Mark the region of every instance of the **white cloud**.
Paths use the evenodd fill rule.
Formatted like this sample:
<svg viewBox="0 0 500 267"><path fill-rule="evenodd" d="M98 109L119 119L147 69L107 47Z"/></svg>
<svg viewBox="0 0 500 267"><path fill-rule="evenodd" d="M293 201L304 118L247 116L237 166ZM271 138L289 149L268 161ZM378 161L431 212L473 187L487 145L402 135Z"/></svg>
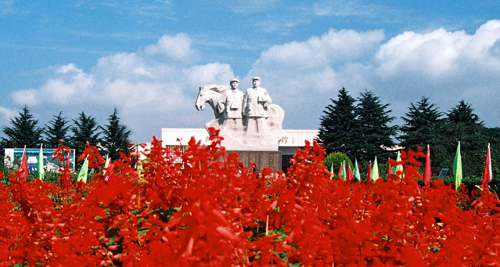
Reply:
<svg viewBox="0 0 500 267"><path fill-rule="evenodd" d="M427 96L439 106L442 112L446 112L463 99L472 104L480 117L492 125L500 126L500 109L496 103L500 97L499 85L500 77L500 20L491 20L479 27L474 34L468 34L464 31L448 31L444 29L437 29L426 33L404 32L384 42L384 35L382 31L359 32L350 30L331 31L319 37L312 37L303 42L292 42L272 47L262 53L245 79L248 84L252 76L261 76L262 85L267 88L275 103L281 104L287 113L285 120L285 127L298 128L316 128L325 106L330 103L329 98L336 98L339 89L344 87L356 98L363 89L373 90L384 102L389 103L395 117L399 117L405 113L410 102L418 102L422 96Z"/></svg>
<svg viewBox="0 0 500 267"><path fill-rule="evenodd" d="M443 29L439 29L425 34L421 34L413 32L406 32L395 37L390 40L385 44L381 46L375 57L379 65L377 72L382 76L393 76L403 72L415 72L430 76L454 75L463 72L464 68L472 67L486 70L492 67L498 68L500 59L494 56L497 48L495 45L500 38L500 21L496 20L492 20L484 24L476 31L474 35L469 35L462 31L449 32Z"/></svg>
<svg viewBox="0 0 500 267"><path fill-rule="evenodd" d="M344 87L356 98L363 89L371 90L393 109L393 115L399 117L405 113L409 103L419 101L422 96L427 96L445 113L462 99L470 103L487 125L500 126L500 111L498 107L500 75L500 20L493 20L484 24L471 34L461 31L450 31L438 29L424 33L405 32L386 40L382 30L362 32L350 30L331 30L320 36L314 36L304 41L296 41L273 46L262 52L248 73L239 81L242 91L251 84L251 76L260 76L263 87L267 88L274 102L283 107L286 113L284 128L317 128L325 106L331 103L329 98L336 98L340 88ZM230 65L217 61L197 65L193 59L198 53L187 34L165 35L155 44L139 49L134 53L119 53L100 58L89 71L85 71L72 64L59 66L50 78L38 87L15 92L11 96L15 103L32 106L48 118L63 110L68 117L75 118L77 113L82 111L101 118L102 124L116 106L124 122L132 128L135 141L148 141L153 132L158 135L161 127L201 127L214 116L210 111L198 112L193 107L199 86L207 84L227 84L234 75ZM0 108L0 116L7 113Z"/></svg>
<svg viewBox="0 0 500 267"><path fill-rule="evenodd" d="M500 97L500 91L497 86L500 82L500 57L495 53L500 39L500 20L493 20L487 22L478 28L474 34L468 34L463 31L447 31L443 29L439 29L426 33L405 32L391 39L387 43L383 44L375 55L371 82L375 88L379 88L389 101L401 103L404 98L406 103L418 101L421 96L429 96L444 111L448 111L462 99L471 104L478 114L487 124L499 126L500 109L496 107L496 102ZM405 113L405 109L395 110L400 114Z"/></svg>
<svg viewBox="0 0 500 267"><path fill-rule="evenodd" d="M222 64L218 62L204 65L198 66L194 66L184 71L185 75L186 75L191 86L197 86L205 84L229 84L229 81L233 78L233 73L229 64Z"/></svg>
<svg viewBox="0 0 500 267"><path fill-rule="evenodd" d="M87 74L73 64L67 64L69 65L60 66L56 69L52 77L47 80L39 89L31 89L16 91L11 95L13 102L20 104L26 104L32 106L39 106L45 104L66 106L68 105L72 105L75 100L81 101L90 100L92 96L91 90L95 85L92 75Z"/></svg>
<svg viewBox="0 0 500 267"><path fill-rule="evenodd" d="M35 105L38 103L35 96L36 92L36 90L34 89L28 89L24 90L21 90L13 92L12 97L15 102L19 104L25 104L30 106Z"/></svg>
<svg viewBox="0 0 500 267"><path fill-rule="evenodd" d="M234 75L229 65L218 63L209 63L204 65L188 64L195 52L191 47L191 40L185 34L178 34L174 36L163 36L158 43L139 50L135 53L119 53L100 58L95 65L87 72L72 64L57 67L51 77L39 87L15 92L11 96L12 100L19 104L27 104L39 113L43 113L47 116L51 116L62 110L69 118L76 118L76 114L82 111L99 118L100 123L105 124L105 120L116 106L123 120L133 131L134 141L150 141L150 137L154 134L158 135L161 127L182 127L190 124L203 125L208 120L206 115L199 116L194 107L194 102L200 85L211 83L227 83ZM193 119L199 120L193 124Z"/></svg>
<svg viewBox="0 0 500 267"><path fill-rule="evenodd" d="M194 52L191 48L191 39L184 34L181 33L174 36L166 35L160 38L157 44L146 47L145 53L149 55L154 56L160 55L172 60L185 62L193 59Z"/></svg>
<svg viewBox="0 0 500 267"><path fill-rule="evenodd" d="M336 72L340 70L336 66L341 66L346 63L358 59L368 52L377 48L379 44L383 39L385 34L381 31L358 32L351 30L343 30L339 31L331 30L320 37L312 37L303 42L293 42L282 45L274 46L263 52L245 80L250 80L251 76L259 76L273 87L277 90L291 96L291 98L285 101L295 102L294 97L304 91L329 91L343 85L338 82L342 80Z"/></svg>
<svg viewBox="0 0 500 267"><path fill-rule="evenodd" d="M14 110L0 106L0 123L3 125L10 125L10 119L18 115L18 112Z"/></svg>
<svg viewBox="0 0 500 267"><path fill-rule="evenodd" d="M380 75L395 75L403 69L407 71L422 71L431 76L436 75L442 75L451 72L456 71L458 58L464 55L464 50L470 42L470 37L464 31L452 32L448 32L443 29L441 29L425 34L419 34L412 32L406 32L391 39L385 44L381 46L375 57L380 64L379 71Z"/></svg>
<svg viewBox="0 0 500 267"><path fill-rule="evenodd" d="M293 42L282 45L274 46L263 52L256 66L261 66L282 68L284 64L290 68L311 69L321 68L329 64L345 60L353 60L374 48L383 40L384 36L382 31L357 32L352 30L343 30L339 31L331 30L320 37L313 37L303 42Z"/></svg>
<svg viewBox="0 0 500 267"><path fill-rule="evenodd" d="M377 31L359 32L351 30L343 30L339 31L331 30L319 37L314 36L303 42L292 42L282 45L274 46L263 52L243 82L249 84L252 76L261 76L262 86L267 88L274 102L282 106L287 114L285 118L285 127L300 128L317 128L322 110L328 103L328 98L337 96L335 92L343 86L351 85L350 77L342 75L348 70L353 69L350 62L360 60L368 55L377 48L384 38L384 31ZM303 124L295 123L296 120Z"/></svg>

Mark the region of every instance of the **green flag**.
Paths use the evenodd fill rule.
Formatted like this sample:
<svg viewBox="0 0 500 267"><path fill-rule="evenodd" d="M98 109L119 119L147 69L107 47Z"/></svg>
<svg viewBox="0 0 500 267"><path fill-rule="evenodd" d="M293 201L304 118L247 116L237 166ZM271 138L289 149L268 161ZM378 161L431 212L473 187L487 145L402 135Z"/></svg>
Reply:
<svg viewBox="0 0 500 267"><path fill-rule="evenodd" d="M458 191L460 188L462 180L462 163L460 149L460 142L458 142L458 144L454 161L453 166L453 174L455 177L456 190Z"/></svg>
<svg viewBox="0 0 500 267"><path fill-rule="evenodd" d="M106 157L105 164L103 170L104 168L103 173L104 176L106 174L106 170L109 166L110 162L110 159L107 154Z"/></svg>
<svg viewBox="0 0 500 267"><path fill-rule="evenodd" d="M379 172L378 167L377 158L376 156L374 162L373 166L371 176L372 174L372 181L375 182L378 178L379 180Z"/></svg>
<svg viewBox="0 0 500 267"><path fill-rule="evenodd" d="M346 172L346 166L345 168L346 163L344 159L342 166L341 178L344 180L346 180L346 175L347 177Z"/></svg>
<svg viewBox="0 0 500 267"><path fill-rule="evenodd" d="M108 155L106 155L106 159L103 172L105 182L106 181L108 181L109 177L110 176L105 174L107 174L107 171L106 171L110 164L110 159Z"/></svg>
<svg viewBox="0 0 500 267"><path fill-rule="evenodd" d="M357 181L360 181L361 180L360 176L359 167L357 161L357 159L355 159L354 173L353 175Z"/></svg>
<svg viewBox="0 0 500 267"><path fill-rule="evenodd" d="M38 158L37 166L38 176L41 181L43 181L44 177L44 168L43 151L43 144L41 144Z"/></svg>
<svg viewBox="0 0 500 267"><path fill-rule="evenodd" d="M88 168L88 162L87 158L86 158L81 168L77 178L77 181L83 181L85 183L87 182Z"/></svg>
<svg viewBox="0 0 500 267"><path fill-rule="evenodd" d="M330 179L333 179L334 174L333 171L333 161L330 167L330 171L331 175Z"/></svg>
<svg viewBox="0 0 500 267"><path fill-rule="evenodd" d="M142 173L144 170L143 165L141 160L140 162L139 160L137 167L139 179L140 179L145 175Z"/></svg>
<svg viewBox="0 0 500 267"><path fill-rule="evenodd" d="M396 165L398 166L393 166L392 169L392 174L393 174L397 175L397 171L403 171L403 166L401 165ZM397 153L397 156L396 161L401 161L400 152L399 150ZM398 176L400 176L399 174Z"/></svg>

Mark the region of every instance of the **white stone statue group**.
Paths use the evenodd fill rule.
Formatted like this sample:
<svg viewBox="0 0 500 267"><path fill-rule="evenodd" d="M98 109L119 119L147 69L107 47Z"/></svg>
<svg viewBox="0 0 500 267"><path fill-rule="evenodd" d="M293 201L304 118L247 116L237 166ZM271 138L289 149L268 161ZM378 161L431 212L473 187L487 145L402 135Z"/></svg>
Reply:
<svg viewBox="0 0 500 267"><path fill-rule="evenodd" d="M232 79L229 86L210 85L201 87L195 105L198 110L204 110L204 103L209 103L214 111L215 119L205 124L206 128L214 127L220 130L220 135L225 138L222 144L229 150L252 150L277 151L279 139L282 137L282 123L284 116L284 111L278 105L272 104L272 100L265 88L260 87L260 78L255 76L252 80L253 86L247 89L246 94L238 89L239 81L236 79Z"/></svg>

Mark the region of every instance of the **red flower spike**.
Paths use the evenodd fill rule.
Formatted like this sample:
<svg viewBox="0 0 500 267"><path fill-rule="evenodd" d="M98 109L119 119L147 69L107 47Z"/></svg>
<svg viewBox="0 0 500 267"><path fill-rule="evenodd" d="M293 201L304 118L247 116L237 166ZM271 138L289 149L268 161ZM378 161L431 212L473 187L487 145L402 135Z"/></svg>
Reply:
<svg viewBox="0 0 500 267"><path fill-rule="evenodd" d="M89 168L92 169L100 169L100 166L104 164L105 162L98 150L95 146L90 146L89 142L87 141L86 143L87 147L83 152L81 156L77 159L80 161L87 159L89 163Z"/></svg>
<svg viewBox="0 0 500 267"><path fill-rule="evenodd" d="M11 186L0 185L0 216L3 223L0 227L0 262L7 266L27 261L29 265L66 266L72 265L105 266L113 265L128 266L208 266L259 266L300 264L306 266L413 265L417 266L474 265L499 265L500 242L497 233L500 229L500 204L496 196L487 190L476 193L467 189L460 194L439 180L421 189L416 180L421 178L418 167L422 152L402 151L400 162L390 161L392 166L403 165L402 178L393 174L387 182L380 180L376 183L346 183L341 180L330 180L328 172L322 165L324 150L315 142L305 144L304 149L298 150L286 175L264 168L258 180L251 167L243 167L236 154L227 155L214 129L214 138L211 145L204 146L197 140L191 139L187 148L166 149L155 137L144 154L147 160L137 162L129 155L125 155L106 170L107 181L95 178L88 183L72 183L69 167L69 148L60 145L53 156L63 162L58 185L42 181L20 182L11 174ZM93 157L99 163L97 149L88 146L81 159Z"/></svg>

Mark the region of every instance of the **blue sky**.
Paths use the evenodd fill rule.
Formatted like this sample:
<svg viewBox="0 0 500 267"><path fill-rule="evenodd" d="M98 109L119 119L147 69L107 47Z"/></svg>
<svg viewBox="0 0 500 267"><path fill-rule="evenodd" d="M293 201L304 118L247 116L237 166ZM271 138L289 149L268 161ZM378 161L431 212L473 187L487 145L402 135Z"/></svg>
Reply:
<svg viewBox="0 0 500 267"><path fill-rule="evenodd" d="M161 128L200 128L214 116L210 110L198 111L193 106L200 86L210 84L227 85L232 77L240 78L240 89L251 87L251 76L261 76L261 86L267 88L274 102L285 110L284 129L317 129L324 108L343 86L355 97L366 89L372 91L391 107L397 124L411 102L417 102L425 95L445 113L463 99L470 104L488 127L500 127L500 1L451 1L445 0L423 1L297 1L263 0L228 1L109 0L97 1L74 0L34 1L0 0L0 121L0 127L8 126L10 120L26 103L42 126L61 111L69 119L74 119L82 111L95 117L101 125L116 107L122 120L133 132L132 141L149 142L152 135L160 136Z"/></svg>

